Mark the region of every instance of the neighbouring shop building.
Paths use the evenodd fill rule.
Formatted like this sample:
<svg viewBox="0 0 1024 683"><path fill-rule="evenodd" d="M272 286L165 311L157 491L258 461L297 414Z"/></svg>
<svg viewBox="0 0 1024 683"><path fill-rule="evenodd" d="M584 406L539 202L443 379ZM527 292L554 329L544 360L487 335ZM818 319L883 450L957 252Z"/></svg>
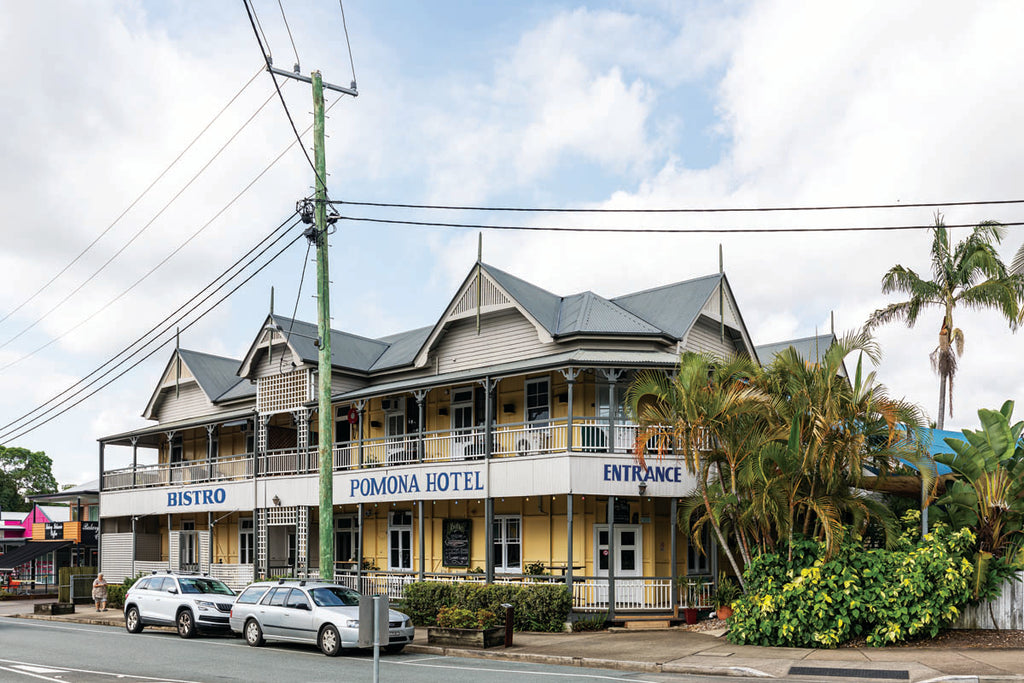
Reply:
<svg viewBox="0 0 1024 683"><path fill-rule="evenodd" d="M348 585L397 597L406 583L426 579L453 581L563 581L572 588L576 610L670 612L687 599L684 577L693 578L703 593L688 601L706 602L716 562L688 548L675 523L678 500L694 486L683 465L669 456L641 471L631 454L636 428L624 415L621 398L635 374L645 368L671 372L684 349L758 357L724 273L607 299L590 292L561 297L493 267L475 263L435 325L373 340L333 330L334 496L335 578ZM156 569L207 571L238 588L256 577L318 575L317 327L272 313L254 322L254 340L242 359L231 359L183 349L173 352L142 414L152 425L99 439L102 570L110 581ZM105 471L104 456L113 448L131 449L133 466ZM157 453L156 464L138 464L140 448Z"/></svg>

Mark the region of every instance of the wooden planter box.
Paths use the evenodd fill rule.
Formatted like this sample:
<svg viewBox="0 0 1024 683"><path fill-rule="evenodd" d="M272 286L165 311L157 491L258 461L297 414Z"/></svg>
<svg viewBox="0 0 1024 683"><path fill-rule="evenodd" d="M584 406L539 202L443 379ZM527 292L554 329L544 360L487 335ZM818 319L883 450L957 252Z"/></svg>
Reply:
<svg viewBox="0 0 1024 683"><path fill-rule="evenodd" d="M451 647L474 648L480 649L504 645L505 626L486 629L462 629L435 627L428 627L428 644Z"/></svg>
<svg viewBox="0 0 1024 683"><path fill-rule="evenodd" d="M75 606L71 603L63 603L56 602L52 603L40 603L34 605L34 614L45 614L56 615L71 614L75 613Z"/></svg>

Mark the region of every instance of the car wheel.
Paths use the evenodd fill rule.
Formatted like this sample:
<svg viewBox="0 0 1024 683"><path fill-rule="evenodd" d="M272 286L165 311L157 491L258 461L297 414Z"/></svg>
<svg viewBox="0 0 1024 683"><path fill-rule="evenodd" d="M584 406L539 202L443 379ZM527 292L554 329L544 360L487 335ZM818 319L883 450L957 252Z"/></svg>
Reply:
<svg viewBox="0 0 1024 683"><path fill-rule="evenodd" d="M406 643L401 644L395 644L386 646L386 652L390 654L399 654L404 650Z"/></svg>
<svg viewBox="0 0 1024 683"><path fill-rule="evenodd" d="M340 634L335 626L328 624L321 631L319 638L319 646L322 652L328 656L336 656L342 651Z"/></svg>
<svg viewBox="0 0 1024 683"><path fill-rule="evenodd" d="M183 609L178 614L176 621L177 631L180 637L187 639L193 637L196 633L196 628L193 615L189 609Z"/></svg>
<svg viewBox="0 0 1024 683"><path fill-rule="evenodd" d="M246 622L244 629L244 636L247 644L253 647L258 647L263 644L264 640L261 627L255 619L251 619Z"/></svg>
<svg viewBox="0 0 1024 683"><path fill-rule="evenodd" d="M138 633L142 631L144 627L137 607L131 605L126 612L125 617L125 624L126 630L130 633Z"/></svg>

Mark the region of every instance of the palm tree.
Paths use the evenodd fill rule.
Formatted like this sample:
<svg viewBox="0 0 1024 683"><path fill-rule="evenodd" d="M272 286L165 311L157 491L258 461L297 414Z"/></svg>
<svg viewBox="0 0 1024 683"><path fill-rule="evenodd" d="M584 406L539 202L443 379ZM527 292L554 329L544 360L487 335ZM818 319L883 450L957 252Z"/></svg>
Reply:
<svg viewBox="0 0 1024 683"><path fill-rule="evenodd" d="M782 513L778 518L779 536L785 533L790 544L798 522L802 520L802 534L822 537L829 557L839 548L844 522L862 534L870 520L880 521L889 541L894 538L891 514L874 500L856 491L867 470L883 477L899 467L899 457L918 464L912 446L923 424L919 409L903 400L891 398L872 372L863 372L863 356L876 363L879 357L878 345L866 331L843 335L822 356L818 363L809 363L791 347L780 354L762 378L767 390L784 397L778 404L778 418L788 431L789 441L765 447L753 461L752 475L764 484L755 504L760 508L765 496L773 497L785 505L768 502ZM845 378L843 361L852 353L861 353L853 378ZM812 525L818 531L811 535Z"/></svg>
<svg viewBox="0 0 1024 683"><path fill-rule="evenodd" d="M735 357L723 361L706 354L687 352L682 355L676 373L670 377L658 371L646 371L639 374L627 391L626 400L629 412L639 425L634 452L641 466L646 467L645 452L653 450L659 458L671 453L682 457L688 470L697 480L697 495L704 508L704 520L712 527L720 547L727 557L742 585L742 572L723 531L723 518L720 497L712 494L722 483L722 468L712 469L717 460L713 453L715 443L730 427L748 415L763 410L770 398L751 382L759 368L748 358Z"/></svg>
<svg viewBox="0 0 1024 683"><path fill-rule="evenodd" d="M947 395L949 399L949 413L952 417L953 383L964 344L964 332L954 325L953 313L957 306L973 309L996 309L1008 322L1012 331L1016 329L1021 302L1024 297L1024 274L1009 272L996 250L1006 230L996 222L987 221L975 226L967 238L953 246L941 215L936 213L931 251L932 279L924 279L913 270L901 265L893 266L882 279L882 293L905 293L909 299L875 311L868 319L868 328L898 320L913 328L922 311L934 307L942 308L943 316L939 329L938 344L930 356L933 368L940 377L937 427L943 429ZM1017 266L1024 269L1024 258L1018 258Z"/></svg>

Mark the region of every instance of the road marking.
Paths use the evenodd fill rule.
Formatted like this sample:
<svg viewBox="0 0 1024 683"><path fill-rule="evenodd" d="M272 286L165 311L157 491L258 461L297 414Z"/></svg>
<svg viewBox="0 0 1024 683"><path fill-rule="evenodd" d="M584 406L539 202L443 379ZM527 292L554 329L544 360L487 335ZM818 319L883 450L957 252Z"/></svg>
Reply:
<svg viewBox="0 0 1024 683"><path fill-rule="evenodd" d="M581 678L628 682L629 683L656 683L633 677L628 678L594 674L533 671L524 671L510 668L504 669L464 666L448 665L422 664L418 662L406 662L388 661L387 664L406 666L418 666L429 668L492 672L497 673L513 673L517 676L523 676L527 675L569 678ZM566 666L564 665L551 665L555 666Z"/></svg>
<svg viewBox="0 0 1024 683"><path fill-rule="evenodd" d="M17 668L12 668L0 666L0 671L5 671L42 680L51 681L56 681L59 683L63 683L62 679L52 678L32 673L27 671L23 671Z"/></svg>
<svg viewBox="0 0 1024 683"><path fill-rule="evenodd" d="M15 668L35 673L44 674L48 674L61 673L65 669L57 669L50 667L46 667L30 665L17 665Z"/></svg>
<svg viewBox="0 0 1024 683"><path fill-rule="evenodd" d="M182 679L172 679L164 677L152 677L135 674L128 674L121 672L100 671L88 669L78 669L69 667L61 669L59 673L81 673L122 678L129 677L136 680L157 681L168 683L200 683L202 682ZM9 665L5 666L0 666L0 670L9 671L45 680L66 683L66 679L60 678L51 678L21 670L39 667L34 663L5 659L0 659L0 663Z"/></svg>

